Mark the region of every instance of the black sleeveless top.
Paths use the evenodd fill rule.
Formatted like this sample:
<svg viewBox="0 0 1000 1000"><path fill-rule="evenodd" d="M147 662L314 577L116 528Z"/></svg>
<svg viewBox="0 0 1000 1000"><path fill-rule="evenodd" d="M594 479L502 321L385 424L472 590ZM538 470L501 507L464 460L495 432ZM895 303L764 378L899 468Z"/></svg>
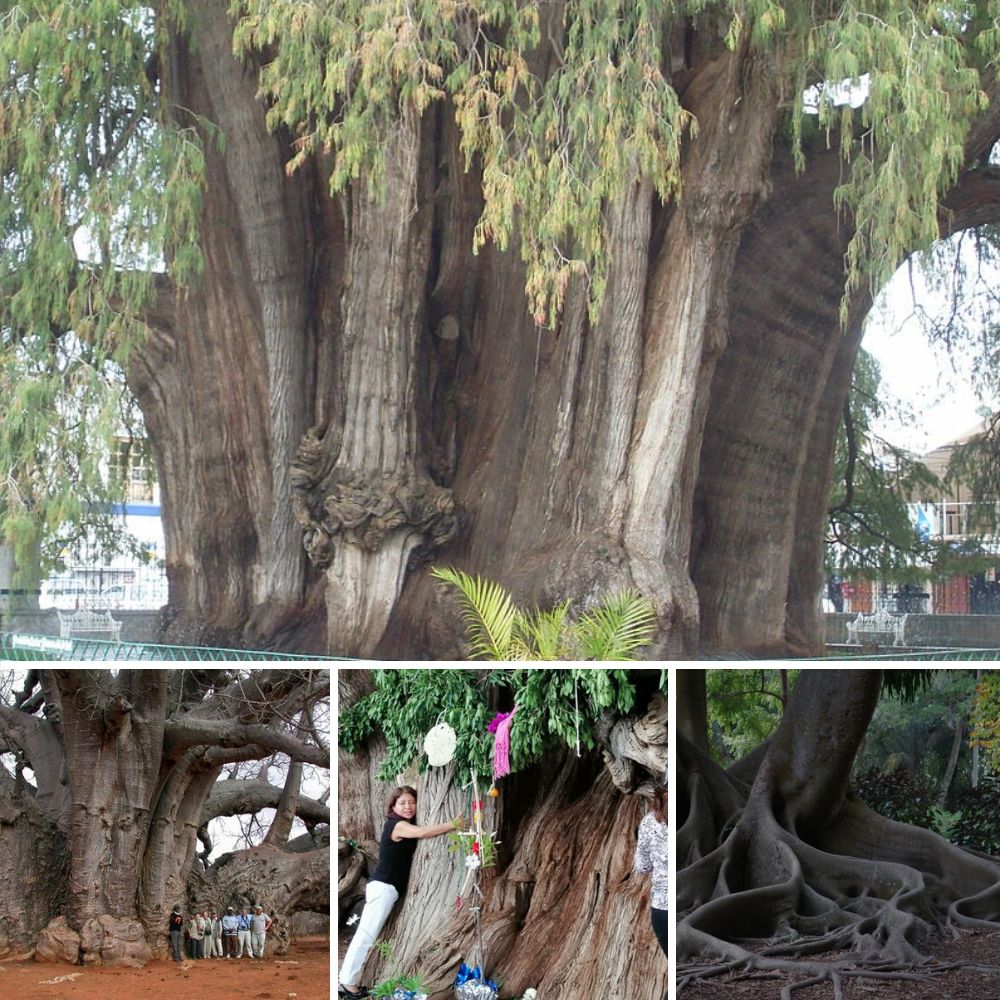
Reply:
<svg viewBox="0 0 1000 1000"><path fill-rule="evenodd" d="M397 817L391 817L385 822L380 841L378 863L369 880L392 884L401 896L405 894L413 858L417 845L417 840L409 838L396 842L390 838L395 825L403 820Z"/></svg>

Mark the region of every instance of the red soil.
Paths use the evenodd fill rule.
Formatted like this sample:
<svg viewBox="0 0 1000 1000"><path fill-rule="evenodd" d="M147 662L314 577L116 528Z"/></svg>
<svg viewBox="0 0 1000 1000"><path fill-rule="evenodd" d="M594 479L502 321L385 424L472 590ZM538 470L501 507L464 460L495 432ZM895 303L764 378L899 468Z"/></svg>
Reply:
<svg viewBox="0 0 1000 1000"><path fill-rule="evenodd" d="M327 937L299 939L284 956L267 957L261 961L247 959L187 961L180 963L156 960L141 969L69 966L37 963L33 961L0 963L0 1000L172 1000L176 998L203 998L207 1000L286 1000L294 994L293 1000L330 1000L330 946ZM79 973L76 979L55 983L45 981Z"/></svg>

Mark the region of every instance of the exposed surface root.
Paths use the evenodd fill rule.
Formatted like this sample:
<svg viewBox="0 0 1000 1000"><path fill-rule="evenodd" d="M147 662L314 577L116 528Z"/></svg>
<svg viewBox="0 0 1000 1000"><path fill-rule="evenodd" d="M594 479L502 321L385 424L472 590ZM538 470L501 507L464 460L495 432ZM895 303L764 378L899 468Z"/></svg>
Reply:
<svg viewBox="0 0 1000 1000"><path fill-rule="evenodd" d="M693 839L678 835L679 854L677 947L679 988L714 977L750 978L803 976L780 990L782 1000L791 1000L794 991L829 982L834 1000L843 1000L845 979L923 981L958 968L1000 974L1000 968L964 962L940 962L926 952L931 938L943 933L1000 928L1000 861L958 849L933 833L885 820L853 799L846 799L835 823L808 842L778 821L768 797L750 797L737 822L722 832L715 847L705 854L705 830L713 822L693 815L704 801L700 794L692 797L682 827Z"/></svg>

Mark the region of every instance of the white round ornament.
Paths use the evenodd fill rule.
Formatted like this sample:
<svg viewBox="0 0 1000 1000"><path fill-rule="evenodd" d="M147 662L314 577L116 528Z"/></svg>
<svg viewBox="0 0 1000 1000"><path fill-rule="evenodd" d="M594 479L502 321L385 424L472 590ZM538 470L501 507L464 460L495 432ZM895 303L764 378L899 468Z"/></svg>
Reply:
<svg viewBox="0 0 1000 1000"><path fill-rule="evenodd" d="M428 757L429 764L433 766L439 766L447 764L453 758L457 740L455 732L447 723L440 723L429 731L424 742L424 749Z"/></svg>

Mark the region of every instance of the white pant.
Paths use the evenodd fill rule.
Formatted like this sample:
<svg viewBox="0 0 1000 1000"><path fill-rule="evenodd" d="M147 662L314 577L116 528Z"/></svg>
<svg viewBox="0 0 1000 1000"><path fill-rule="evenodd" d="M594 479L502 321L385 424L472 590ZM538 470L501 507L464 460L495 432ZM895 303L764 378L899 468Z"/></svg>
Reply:
<svg viewBox="0 0 1000 1000"><path fill-rule="evenodd" d="M244 947L248 957L252 957L251 936L251 931L248 929L244 930L242 929L238 931L238 952L237 957L243 957Z"/></svg>
<svg viewBox="0 0 1000 1000"><path fill-rule="evenodd" d="M255 958L264 958L265 938L265 932L256 933L251 932L252 951Z"/></svg>
<svg viewBox="0 0 1000 1000"><path fill-rule="evenodd" d="M371 880L366 886L366 901L357 929L345 956L338 981L343 985L356 985L368 955L399 896L395 887L386 883Z"/></svg>

